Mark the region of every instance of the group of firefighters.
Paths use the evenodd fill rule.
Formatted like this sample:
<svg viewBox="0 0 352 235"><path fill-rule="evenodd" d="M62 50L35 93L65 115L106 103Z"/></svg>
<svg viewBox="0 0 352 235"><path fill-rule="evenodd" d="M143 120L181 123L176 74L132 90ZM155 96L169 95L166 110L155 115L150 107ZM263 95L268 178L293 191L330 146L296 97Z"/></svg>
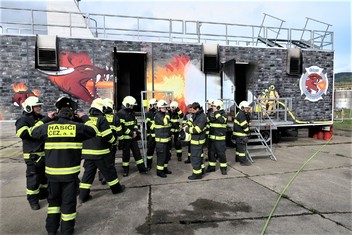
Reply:
<svg viewBox="0 0 352 235"><path fill-rule="evenodd" d="M132 151L136 166L141 174L146 174L152 167L154 151L156 152L156 175L163 178L172 173L168 167L168 163L171 158L171 147L173 141L176 150L177 160L182 162L182 147L181 140L188 142L188 155L185 163L192 163L192 174L187 179L192 180L201 179L206 172L214 172L216 168L216 162L219 161L221 173L227 175L226 145L227 117L222 100L214 100L208 101L208 109L206 113L198 102L190 103L185 114L180 110L176 101L169 103L164 100L149 99L149 109L144 119L147 129L147 160L145 164L138 145L141 135L133 108L138 104L133 96L126 96L122 102L122 107L118 112L114 112L114 102L108 98L104 99L100 98L93 100L89 110L89 115L77 111L78 107L77 103L70 98L65 96L58 99L56 103L57 112L49 112L47 116L41 115L41 103L38 97L30 96L23 103L23 114L16 122L16 135L23 140L23 154L26 165L26 175L27 199L32 209L36 210L40 209L39 200L47 198L48 202L48 212L46 222L46 229L49 234L56 234L61 225L61 234L73 234L76 215L77 195L81 204L91 199L90 190L98 169L99 180L110 187L113 194L124 192L125 186L120 183L115 166L115 157L117 149L122 150L122 160L123 176L127 177L129 173L130 152ZM239 105L239 109L234 118L234 122L232 138L236 141L236 160L242 165L247 166L251 164L246 157L246 146L249 134L249 116L250 106L247 101L242 101ZM209 166L205 169L203 155L203 146L207 141ZM80 181L78 177L80 171L81 159L84 159L84 172Z"/></svg>
<svg viewBox="0 0 352 235"><path fill-rule="evenodd" d="M277 99L280 98L280 97L274 85L273 84L268 87L270 88L265 88L258 97L258 102L259 102L256 106L255 111L257 112L261 112L263 117L267 115L266 114L270 115L274 114L274 111L278 108L278 104Z"/></svg>

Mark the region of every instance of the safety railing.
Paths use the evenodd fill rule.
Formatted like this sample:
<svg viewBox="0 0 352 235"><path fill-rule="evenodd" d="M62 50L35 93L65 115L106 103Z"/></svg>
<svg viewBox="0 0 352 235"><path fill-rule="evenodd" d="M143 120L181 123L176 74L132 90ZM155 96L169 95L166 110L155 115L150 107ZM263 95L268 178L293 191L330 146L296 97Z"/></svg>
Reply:
<svg viewBox="0 0 352 235"><path fill-rule="evenodd" d="M82 29L86 29L90 30L93 37L124 40L155 41L183 42L192 43L209 43L225 45L273 47L284 47L288 48L297 47L307 48L319 50L333 50L333 32L325 30L308 30L306 27L302 29L285 28L281 27L273 27L227 23L223 23L203 21L195 21L175 19L157 18L117 15L70 12L28 9L4 7L0 7L1 18L0 23L2 34L47 34L50 27L63 28L68 29L69 35L57 35L60 36L75 36L74 32ZM60 14L60 19L66 18L54 24L47 22L47 14ZM23 17L11 17L14 15L20 15ZM77 19L84 23L78 23Z"/></svg>

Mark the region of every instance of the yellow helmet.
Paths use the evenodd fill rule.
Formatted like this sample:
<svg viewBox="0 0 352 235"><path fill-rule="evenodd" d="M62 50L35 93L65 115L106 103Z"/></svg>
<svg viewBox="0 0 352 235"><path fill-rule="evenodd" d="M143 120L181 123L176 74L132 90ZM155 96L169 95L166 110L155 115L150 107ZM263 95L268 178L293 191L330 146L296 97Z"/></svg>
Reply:
<svg viewBox="0 0 352 235"><path fill-rule="evenodd" d="M40 102L38 97L34 96L31 96L27 98L22 104L22 106L25 112L30 113L33 111L33 106L39 106L44 104Z"/></svg>
<svg viewBox="0 0 352 235"><path fill-rule="evenodd" d="M149 103L149 107L151 108L155 105L157 104L158 100L154 98L150 99L148 103Z"/></svg>
<svg viewBox="0 0 352 235"><path fill-rule="evenodd" d="M217 110L223 110L224 109L224 105L222 101L220 100L215 100L212 102L212 106L215 106Z"/></svg>
<svg viewBox="0 0 352 235"><path fill-rule="evenodd" d="M275 90L275 86L274 85L270 85L269 89L271 90Z"/></svg>
<svg viewBox="0 0 352 235"><path fill-rule="evenodd" d="M103 113L104 113L105 109L106 109L104 100L100 98L95 98L97 99L94 99L91 105L91 108L93 108L97 109Z"/></svg>
<svg viewBox="0 0 352 235"><path fill-rule="evenodd" d="M172 101L170 105L170 107L174 109L178 108L178 103L176 101Z"/></svg>
<svg viewBox="0 0 352 235"><path fill-rule="evenodd" d="M126 108L130 108L130 106L134 106L138 104L137 103L135 98L131 96L127 96L123 99L122 103Z"/></svg>
<svg viewBox="0 0 352 235"><path fill-rule="evenodd" d="M239 108L241 109L246 108L250 108L250 105L248 101L242 101L241 103L240 101Z"/></svg>
<svg viewBox="0 0 352 235"><path fill-rule="evenodd" d="M158 108L167 108L169 106L167 102L164 100L159 100L157 103Z"/></svg>
<svg viewBox="0 0 352 235"><path fill-rule="evenodd" d="M106 108L108 108L113 109L114 105L114 101L109 98L105 98L104 101Z"/></svg>

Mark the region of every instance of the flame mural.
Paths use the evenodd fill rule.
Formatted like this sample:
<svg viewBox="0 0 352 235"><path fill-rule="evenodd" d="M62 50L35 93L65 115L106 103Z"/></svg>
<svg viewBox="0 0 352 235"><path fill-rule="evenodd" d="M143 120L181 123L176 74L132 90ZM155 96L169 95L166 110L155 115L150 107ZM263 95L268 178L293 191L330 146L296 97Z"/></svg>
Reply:
<svg viewBox="0 0 352 235"><path fill-rule="evenodd" d="M19 82L21 83L15 83L11 86L13 86L13 90L15 93L13 97L12 96L12 100L15 106L21 106L25 99L31 96L35 96L39 97L41 95L39 91L40 90L35 89L31 90L28 89L24 82Z"/></svg>
<svg viewBox="0 0 352 235"><path fill-rule="evenodd" d="M155 69L154 78L154 90L169 91L174 91L174 100L178 102L180 109L184 112L186 111L186 107L184 95L185 89L185 72L190 62L189 56L182 55L180 56L174 56L172 61L166 64L164 68L159 66ZM151 70L150 68L147 77L147 86L148 90L152 91L152 79L153 79ZM164 99L164 94L155 94L155 98L159 100L160 99Z"/></svg>

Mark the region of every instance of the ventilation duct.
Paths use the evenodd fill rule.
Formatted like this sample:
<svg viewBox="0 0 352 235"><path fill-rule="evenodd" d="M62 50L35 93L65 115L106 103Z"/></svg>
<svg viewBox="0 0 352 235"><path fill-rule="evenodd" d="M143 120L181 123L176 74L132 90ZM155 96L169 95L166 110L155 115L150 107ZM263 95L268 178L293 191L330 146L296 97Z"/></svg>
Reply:
<svg viewBox="0 0 352 235"><path fill-rule="evenodd" d="M59 69L59 64L58 45L58 41L56 36L48 35L37 35L36 40L36 55L35 53L36 61L36 68L38 69L45 70L58 71Z"/></svg>
<svg viewBox="0 0 352 235"><path fill-rule="evenodd" d="M302 56L301 49L299 48L290 48L288 49L287 58L287 74L292 75L301 75L302 71Z"/></svg>
<svg viewBox="0 0 352 235"><path fill-rule="evenodd" d="M203 60L202 67L202 71L206 73L209 72L219 72L219 48L218 44L203 44L202 46Z"/></svg>

